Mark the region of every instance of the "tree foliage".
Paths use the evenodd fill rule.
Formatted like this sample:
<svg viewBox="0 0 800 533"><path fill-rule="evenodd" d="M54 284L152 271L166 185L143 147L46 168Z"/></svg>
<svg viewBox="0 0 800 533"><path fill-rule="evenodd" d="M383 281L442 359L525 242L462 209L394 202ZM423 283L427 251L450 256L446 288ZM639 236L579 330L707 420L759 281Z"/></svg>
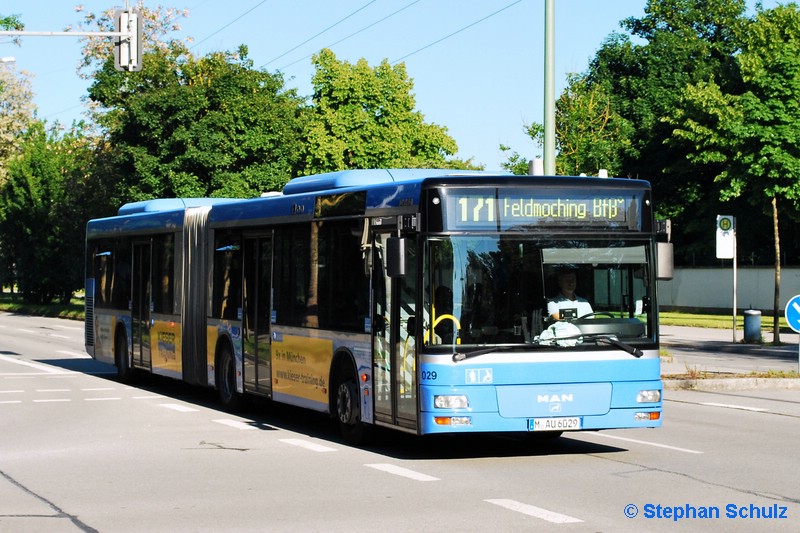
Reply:
<svg viewBox="0 0 800 533"><path fill-rule="evenodd" d="M676 139L687 143L692 150L687 159L703 164L714 163L720 170L713 178L720 184L723 199L747 196L759 204L765 200L771 207L775 256L775 291L774 336L779 340L778 317L781 258L778 207L781 202L796 204L800 196L800 133L797 126L800 122L800 10L795 4L759 11L755 19L745 27L740 39L742 51L735 57L740 76L735 91L726 90L714 81L690 85L685 90L683 104L668 122L673 126Z"/></svg>
<svg viewBox="0 0 800 533"><path fill-rule="evenodd" d="M425 122L422 113L416 110L412 81L407 75L404 64L391 65L385 60L373 69L363 58L354 64L338 60L332 52L326 49L315 55L313 61L316 70L313 80L313 94L304 154L304 170L307 174L355 168L415 167L469 168L471 163L450 159L457 150L456 142L442 126Z"/></svg>
<svg viewBox="0 0 800 533"><path fill-rule="evenodd" d="M570 74L567 80L567 87L556 103L556 124L558 157L556 163L557 173L564 175L596 175L599 169L606 169L612 175L619 175L622 171L622 158L630 150L632 129L630 123L612 109L611 98L604 86L590 83L584 76Z"/></svg>
<svg viewBox="0 0 800 533"><path fill-rule="evenodd" d="M33 104L33 95L28 74L24 72L17 72L12 64L0 64L0 185L4 182L6 176L8 160L19 150L19 140L21 135L27 128L32 120L35 108Z"/></svg>
<svg viewBox="0 0 800 533"><path fill-rule="evenodd" d="M46 303L57 297L66 304L73 292L83 285L84 229L87 216L87 184L93 149L87 143L87 137L75 129L62 134L56 129L46 130L44 122L34 121L21 139L21 153L9 162L7 180L0 189L0 250L6 281L15 283L26 300L33 303Z"/></svg>
<svg viewBox="0 0 800 533"><path fill-rule="evenodd" d="M291 176L299 158L303 111L300 100L293 92L284 90L282 77L254 69L243 47L238 54L218 53L196 58L184 52L176 56L173 52L151 52L145 57L144 68L140 73L119 73L109 64L97 75L88 95L109 111L97 119L106 129L109 141L117 150L121 190L120 198L138 200L156 197L225 196L250 197L281 187Z"/></svg>

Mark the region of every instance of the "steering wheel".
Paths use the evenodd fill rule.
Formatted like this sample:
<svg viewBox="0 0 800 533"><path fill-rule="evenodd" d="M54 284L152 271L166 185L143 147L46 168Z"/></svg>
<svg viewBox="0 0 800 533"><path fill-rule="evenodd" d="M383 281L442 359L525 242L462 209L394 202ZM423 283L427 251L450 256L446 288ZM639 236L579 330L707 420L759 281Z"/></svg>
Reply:
<svg viewBox="0 0 800 533"><path fill-rule="evenodd" d="M580 320L588 318L593 318L598 316L602 316L610 318L614 318L613 314L606 312L594 312L583 315L576 320Z"/></svg>

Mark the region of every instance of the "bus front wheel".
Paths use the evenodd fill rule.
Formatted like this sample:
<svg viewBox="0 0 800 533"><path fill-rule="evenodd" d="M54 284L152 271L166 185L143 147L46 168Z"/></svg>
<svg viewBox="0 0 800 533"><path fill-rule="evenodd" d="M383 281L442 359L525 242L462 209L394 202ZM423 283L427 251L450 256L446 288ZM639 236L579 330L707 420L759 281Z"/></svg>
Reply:
<svg viewBox="0 0 800 533"><path fill-rule="evenodd" d="M235 411L239 406L240 396L237 390L235 361L231 347L226 343L220 349L218 357L217 374L217 385L220 402L227 411Z"/></svg>

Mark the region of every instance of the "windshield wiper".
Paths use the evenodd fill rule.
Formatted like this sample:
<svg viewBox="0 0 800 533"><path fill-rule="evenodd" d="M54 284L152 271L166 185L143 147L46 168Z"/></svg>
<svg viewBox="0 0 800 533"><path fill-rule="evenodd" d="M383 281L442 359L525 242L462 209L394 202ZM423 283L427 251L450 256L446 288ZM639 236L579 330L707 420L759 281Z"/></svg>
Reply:
<svg viewBox="0 0 800 533"><path fill-rule="evenodd" d="M506 346L494 346L490 347L473 350L468 352L454 352L452 356L453 362L458 362L475 357L497 351L507 351L512 349L514 347Z"/></svg>
<svg viewBox="0 0 800 533"><path fill-rule="evenodd" d="M640 349L626 343L619 341L616 337L608 335L599 335L590 337L599 344L607 344L616 347L637 358L641 358L644 354Z"/></svg>

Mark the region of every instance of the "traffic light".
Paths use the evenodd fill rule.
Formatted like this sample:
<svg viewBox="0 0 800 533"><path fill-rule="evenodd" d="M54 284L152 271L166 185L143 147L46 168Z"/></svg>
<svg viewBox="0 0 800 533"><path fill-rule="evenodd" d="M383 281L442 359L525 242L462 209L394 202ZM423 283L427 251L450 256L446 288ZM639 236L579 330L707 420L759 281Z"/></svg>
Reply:
<svg viewBox="0 0 800 533"><path fill-rule="evenodd" d="M138 10L117 10L115 14L116 32L128 34L123 36L116 36L114 43L114 51L115 69L122 71L140 71L142 68L142 18Z"/></svg>

